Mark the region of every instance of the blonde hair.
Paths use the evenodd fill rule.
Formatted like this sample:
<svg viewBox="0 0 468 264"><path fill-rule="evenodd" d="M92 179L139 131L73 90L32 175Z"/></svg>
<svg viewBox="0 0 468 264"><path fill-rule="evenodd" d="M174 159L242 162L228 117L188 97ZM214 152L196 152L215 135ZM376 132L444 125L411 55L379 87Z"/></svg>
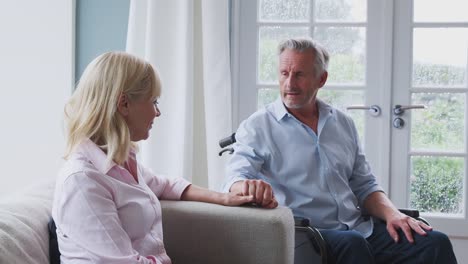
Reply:
<svg viewBox="0 0 468 264"><path fill-rule="evenodd" d="M131 148L137 146L131 142L129 129L124 119L117 110L119 99L122 95L126 95L129 100L137 100L143 98L157 99L161 92L161 82L155 69L146 61L124 52L109 52L101 55L91 62L84 71L75 91L65 107L65 121L67 142L65 155L67 159L79 143L88 138L96 144L107 153L108 161L113 161L121 165L127 160Z"/></svg>

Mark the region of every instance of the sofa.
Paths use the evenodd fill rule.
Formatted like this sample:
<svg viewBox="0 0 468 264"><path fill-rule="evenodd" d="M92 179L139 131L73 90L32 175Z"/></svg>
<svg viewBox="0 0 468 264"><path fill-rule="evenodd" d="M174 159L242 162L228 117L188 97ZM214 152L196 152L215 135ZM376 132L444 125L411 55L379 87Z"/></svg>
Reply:
<svg viewBox="0 0 468 264"><path fill-rule="evenodd" d="M166 249L174 264L182 264L186 263L195 264L229 264L233 263L254 264L282 264L293 263L294 255L294 222L292 214L288 208L282 207L271 210L252 207L229 207L197 202L175 201L162 201L164 241ZM49 264L49 237L47 225L50 218L54 187L54 180L46 180L13 195L0 197L0 264Z"/></svg>

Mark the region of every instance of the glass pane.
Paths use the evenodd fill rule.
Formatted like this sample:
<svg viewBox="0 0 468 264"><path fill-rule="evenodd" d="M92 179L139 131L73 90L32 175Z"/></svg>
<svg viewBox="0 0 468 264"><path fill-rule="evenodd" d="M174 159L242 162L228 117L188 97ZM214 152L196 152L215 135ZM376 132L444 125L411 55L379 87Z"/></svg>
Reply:
<svg viewBox="0 0 468 264"><path fill-rule="evenodd" d="M411 110L411 150L417 150L448 151L464 151L465 141L465 120L464 116L465 110L465 95L460 93L414 93L412 96L412 104L422 104L427 106L427 109L421 109Z"/></svg>
<svg viewBox="0 0 468 264"><path fill-rule="evenodd" d="M463 200L464 186L463 182L464 176L464 159L455 157L435 157L413 156L411 159L411 173L410 182L411 186L410 195L410 207L415 208L423 212L458 214L463 214Z"/></svg>
<svg viewBox="0 0 468 264"><path fill-rule="evenodd" d="M317 97L329 104L346 113L352 118L356 125L360 138L361 144L364 145L364 139L365 113L367 111L357 110L347 110L346 107L353 105L364 105L365 100L364 91L348 90L339 90L341 91L333 90L327 90L326 87L319 90Z"/></svg>
<svg viewBox="0 0 468 264"><path fill-rule="evenodd" d="M414 0L414 22L464 22L468 21L468 17L467 13L468 7L468 1L464 0L443 0L445 1L437 0Z"/></svg>
<svg viewBox="0 0 468 264"><path fill-rule="evenodd" d="M270 83L276 84L278 81L278 49L277 49L279 42L287 38L300 37L305 37L309 36L309 27L283 27L277 26L275 27L260 27L259 32L259 45L258 76L258 81L261 83Z"/></svg>
<svg viewBox="0 0 468 264"><path fill-rule="evenodd" d="M316 27L314 34L314 38L326 48L330 52L329 74L327 83L345 83L349 84L354 83L359 84L363 84L365 80L365 73L366 57L365 49L366 37L365 28L359 27Z"/></svg>
<svg viewBox="0 0 468 264"><path fill-rule="evenodd" d="M309 0L290 0L286 1L280 0L260 0L259 11L259 21L273 21L296 22L303 22L309 20Z"/></svg>
<svg viewBox="0 0 468 264"><path fill-rule="evenodd" d="M365 22L367 15L367 0L316 0L315 16L317 21L338 21L361 22Z"/></svg>
<svg viewBox="0 0 468 264"><path fill-rule="evenodd" d="M280 96L278 88L260 88L258 91L258 100L257 107L258 109L262 108L266 105L274 101Z"/></svg>
<svg viewBox="0 0 468 264"><path fill-rule="evenodd" d="M467 76L467 70L468 28L419 28L414 30L413 63L413 86L460 86L466 84Z"/></svg>

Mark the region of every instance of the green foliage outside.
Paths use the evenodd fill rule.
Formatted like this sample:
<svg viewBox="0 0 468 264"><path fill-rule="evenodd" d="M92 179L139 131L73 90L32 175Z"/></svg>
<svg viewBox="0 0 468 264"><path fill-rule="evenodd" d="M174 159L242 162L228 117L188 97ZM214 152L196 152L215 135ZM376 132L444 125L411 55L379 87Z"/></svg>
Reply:
<svg viewBox="0 0 468 264"><path fill-rule="evenodd" d="M263 41L260 51L259 62L260 60L259 69L259 80L264 83L277 83L278 73L278 53L277 51L278 41L269 39Z"/></svg>
<svg viewBox="0 0 468 264"><path fill-rule="evenodd" d="M258 95L258 103L257 108L259 109L270 103L274 101L280 96L279 91L279 89L270 89L266 88L268 89L260 89Z"/></svg>
<svg viewBox="0 0 468 264"><path fill-rule="evenodd" d="M260 6L259 19L263 21L289 21L287 22L296 21L307 21L309 17L309 0L290 0L286 1L282 0L260 0Z"/></svg>
<svg viewBox="0 0 468 264"><path fill-rule="evenodd" d="M363 63L356 56L345 54L335 54L329 64L329 76L327 82L330 83L354 83L352 84L358 83L363 84L365 77L365 68Z"/></svg>
<svg viewBox="0 0 468 264"><path fill-rule="evenodd" d="M434 157L412 157L412 174L410 179L411 183L410 198L410 206L424 212L434 212L456 214L461 214L463 211L463 184L464 158Z"/></svg>
<svg viewBox="0 0 468 264"><path fill-rule="evenodd" d="M422 85L464 85L467 79L466 70L464 67L456 67L449 65L425 64L418 63L414 63L413 68L413 83L415 86Z"/></svg>
<svg viewBox="0 0 468 264"><path fill-rule="evenodd" d="M420 110L415 110L411 111L412 120L411 139L411 150L417 150L450 151L463 151L465 140L464 132L465 128L464 124L465 108L466 101L463 93L414 93L412 96L412 104L424 104L428 109Z"/></svg>
<svg viewBox="0 0 468 264"><path fill-rule="evenodd" d="M411 149L418 151L454 151L463 152L465 148L465 115L466 99L464 93L413 93L412 98L412 104L422 104L428 107L424 110L416 110L411 112ZM457 214L463 213L464 171L464 158L436 157L412 157L412 168L410 198L410 206L426 212ZM413 79L414 85L444 86L451 85L460 85L466 83L466 74L464 68L445 65L414 64Z"/></svg>

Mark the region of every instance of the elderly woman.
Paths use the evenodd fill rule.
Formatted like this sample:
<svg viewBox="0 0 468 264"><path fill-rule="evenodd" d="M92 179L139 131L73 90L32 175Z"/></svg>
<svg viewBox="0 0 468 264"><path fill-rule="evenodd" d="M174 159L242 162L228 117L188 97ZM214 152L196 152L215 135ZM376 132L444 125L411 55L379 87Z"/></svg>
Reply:
<svg viewBox="0 0 468 264"><path fill-rule="evenodd" d="M66 134L67 138L66 161L58 176L52 214L57 226L57 234L62 263L164 263L172 263L164 248L161 217L160 199L201 201L231 206L239 205L253 201L253 197L218 193L192 185L182 178L168 178L154 173L137 163L136 156L137 147L135 142L148 138L154 119L161 114L157 105L161 90L161 84L157 72L149 63L123 52L110 52L100 56L89 64L82 76L76 90L65 108Z"/></svg>

